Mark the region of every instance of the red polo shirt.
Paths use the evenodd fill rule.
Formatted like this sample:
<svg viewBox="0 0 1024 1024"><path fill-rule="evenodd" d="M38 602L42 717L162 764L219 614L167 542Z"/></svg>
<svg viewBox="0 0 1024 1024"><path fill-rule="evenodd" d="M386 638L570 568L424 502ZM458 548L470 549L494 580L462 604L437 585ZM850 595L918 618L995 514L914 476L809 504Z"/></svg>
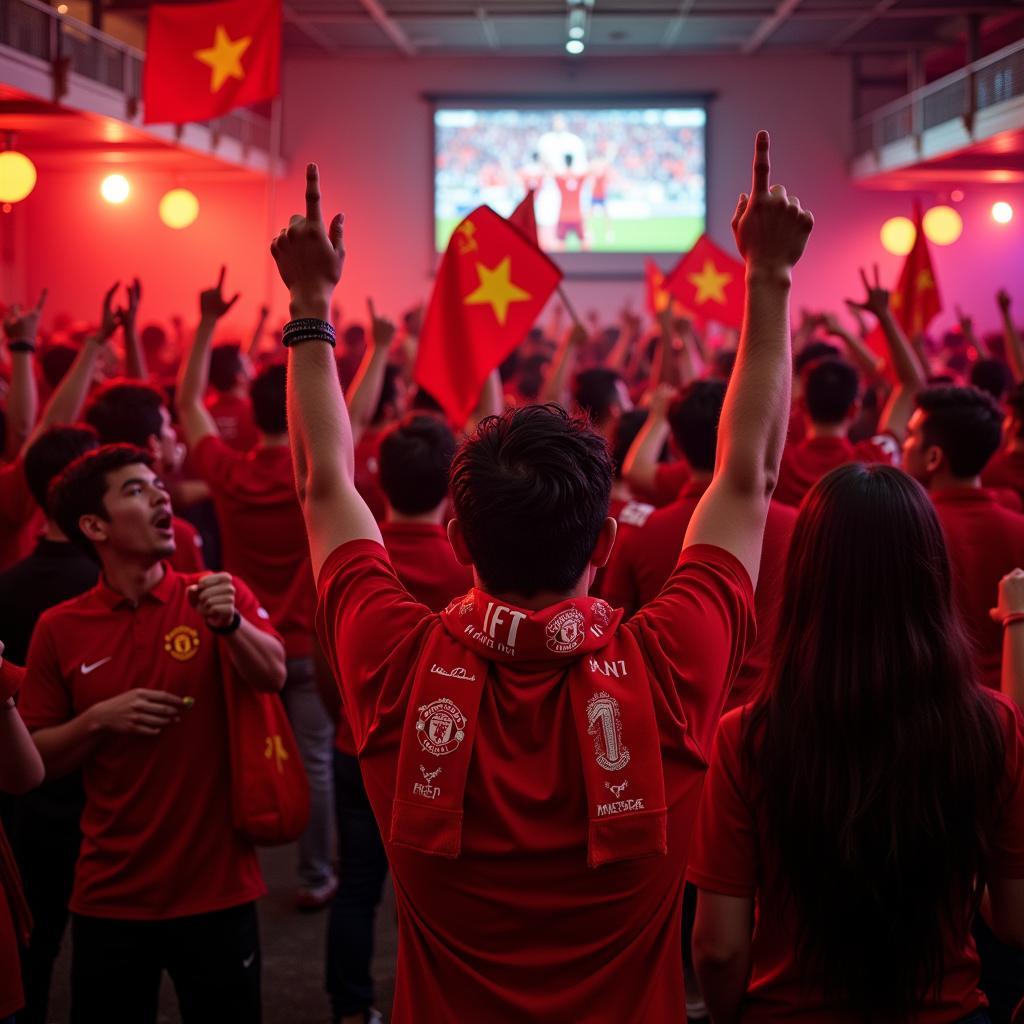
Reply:
<svg viewBox="0 0 1024 1024"><path fill-rule="evenodd" d="M172 521L172 525L175 544L175 552L170 561L171 566L178 572L185 573L203 572L206 568L203 557L202 538L194 526L188 521L175 516Z"/></svg>
<svg viewBox="0 0 1024 1024"><path fill-rule="evenodd" d="M24 472L21 458L0 467L0 571L30 554L42 525L42 514L30 492Z"/></svg>
<svg viewBox="0 0 1024 1024"><path fill-rule="evenodd" d="M655 474L653 486L649 492L641 488L638 493L642 500L648 501L656 507L660 508L671 503L677 499L692 475L692 471L688 463L684 459L670 462L659 463L655 470Z"/></svg>
<svg viewBox="0 0 1024 1024"><path fill-rule="evenodd" d="M805 495L818 480L837 467L852 462L899 464L899 448L895 439L887 435L880 435L874 438L854 444L844 437L809 437L796 444L787 444L783 452L778 481L774 494L774 500L797 507Z"/></svg>
<svg viewBox="0 0 1024 1024"><path fill-rule="evenodd" d="M827 1002L820 987L804 977L804 965L797 960L797 922L791 903L779 899L778 861L764 834L763 818L757 814L757 792L764 787L756 772L757 759L743 757L742 728L744 709L734 710L721 719L692 847L687 878L701 889L737 898L758 899L757 927L753 935L752 971L743 1005L743 1024L799 1021L808 1024L858 1024L863 1019ZM1006 800L995 835L991 835L989 869L993 877L1024 878L1024 716L1009 699L993 693L1005 734L1006 765L1005 782ZM973 940L960 947L947 933L943 955L941 990L912 1016L917 1024L941 1024L965 1018L987 1003L979 988L980 966Z"/></svg>
<svg viewBox="0 0 1024 1024"><path fill-rule="evenodd" d="M188 602L186 590L199 576L183 575L168 568L161 582L134 607L102 580L95 588L44 613L33 634L19 708L32 731L65 723L95 704L139 686L193 697L196 703L157 736L106 735L82 767L86 801L81 821L83 837L69 908L79 914L120 919L159 920L214 911L254 900L265 892L256 852L232 828L228 732L220 660L224 646ZM265 632L275 636L267 616L247 586L236 578L237 608L244 617Z"/></svg>
<svg viewBox="0 0 1024 1024"><path fill-rule="evenodd" d="M672 572L693 514L710 481L692 481L672 504L653 512L639 528L621 532L608 565L601 594L613 607L622 607L628 617L657 596ZM750 700L763 679L774 640L783 593L784 572L797 511L773 501L769 506L755 598L757 623L757 639L747 656L725 706L734 707Z"/></svg>
<svg viewBox="0 0 1024 1024"><path fill-rule="evenodd" d="M1015 491L1024 499L1024 451L1002 449L994 455L985 468L982 474L982 482L986 487L1007 488Z"/></svg>
<svg viewBox="0 0 1024 1024"><path fill-rule="evenodd" d="M1002 628L989 617L989 610L997 605L999 580L1015 568L1024 567L1024 516L1004 508L990 491L978 488L958 487L933 492L931 496L944 531L953 568L955 593L962 616L974 645L975 661L982 682L994 689L1000 689L1001 674Z"/></svg>
<svg viewBox="0 0 1024 1024"><path fill-rule="evenodd" d="M237 451L247 452L259 442L259 435L254 421L251 403L248 397L232 393L213 392L206 402L207 409L214 421L221 437L228 446Z"/></svg>
<svg viewBox="0 0 1024 1024"><path fill-rule="evenodd" d="M668 810L668 855L618 863L595 870L587 867L587 803L579 742L565 678L566 662L490 663L478 713L473 758L466 784L459 858L432 856L386 842L399 910L399 953L393 1019L396 1024L447 1024L455 1020L518 1024L528 1021L675 1021L684 1017L681 941L682 886L690 834L709 751L725 694L752 637L753 596L747 574L737 559L717 547L691 547L662 595L621 628L633 634L644 659L661 742ZM390 833L398 753L413 681L424 644L442 622L402 588L382 546L358 540L335 549L320 572L317 629L350 713L368 794L385 841Z"/></svg>
<svg viewBox="0 0 1024 1024"><path fill-rule="evenodd" d="M285 640L287 654L292 657L308 656L312 651L313 620L316 598L303 514L296 492L291 452L288 446L259 446L245 454L235 451L213 434L203 437L193 452L196 471L208 485L220 525L225 569L244 578L270 613L272 623Z"/></svg>

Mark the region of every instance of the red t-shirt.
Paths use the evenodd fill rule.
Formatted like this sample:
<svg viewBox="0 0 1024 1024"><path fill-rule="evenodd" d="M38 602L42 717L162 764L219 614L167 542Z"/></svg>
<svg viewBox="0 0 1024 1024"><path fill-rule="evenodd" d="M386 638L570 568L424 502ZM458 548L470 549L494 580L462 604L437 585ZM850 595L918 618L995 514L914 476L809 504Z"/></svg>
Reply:
<svg viewBox="0 0 1024 1024"><path fill-rule="evenodd" d="M881 435L855 444L843 437L809 437L794 445L788 443L783 452L778 481L774 494L775 500L797 507L805 495L818 480L837 467L852 462L883 463L898 465L900 452L897 441L888 435Z"/></svg>
<svg viewBox="0 0 1024 1024"><path fill-rule="evenodd" d="M692 481L673 503L652 513L638 529L622 532L618 538L604 578L601 594L613 607L622 607L628 617L657 596L673 571L688 526L699 501L710 481ZM763 679L774 639L783 595L784 572L797 511L773 501L769 506L756 593L757 640L747 655L726 706L735 707L750 700Z"/></svg>
<svg viewBox="0 0 1024 1024"><path fill-rule="evenodd" d="M25 477L21 458L0 467L0 570L6 568L30 554L42 525L42 513L34 501Z"/></svg>
<svg viewBox="0 0 1024 1024"><path fill-rule="evenodd" d="M195 446L194 457L197 472L208 485L220 525L225 569L244 578L270 614L272 623L284 639L289 657L308 656L312 651L313 620L316 598L303 513L297 497L291 453L288 446L259 446L245 454L235 451L215 435L207 435Z"/></svg>
<svg viewBox="0 0 1024 1024"><path fill-rule="evenodd" d="M1002 627L989 617L989 610L997 605L999 580L1015 568L1024 567L1024 516L1004 508L992 493L980 488L959 487L933 492L931 496L944 531L953 568L954 587L960 611L974 645L975 661L982 682L996 690L1001 689Z"/></svg>
<svg viewBox="0 0 1024 1024"><path fill-rule="evenodd" d="M63 724L97 703L139 686L195 698L195 703L156 737L107 734L82 767L86 802L81 821L83 837L69 909L80 914L119 919L160 920L218 910L254 900L265 892L256 851L233 830L227 721L218 640L187 600L186 590L198 577L167 570L161 582L134 607L102 580L95 588L42 614L32 637L19 709L31 730ZM242 615L261 630L274 635L268 616L245 584L236 578L236 606Z"/></svg>
<svg viewBox="0 0 1024 1024"><path fill-rule="evenodd" d="M779 901L778 867L754 811L759 780L743 754L742 736L743 709L736 709L724 716L719 727L691 851L688 879L703 890L758 901L757 925L752 945L752 971L741 1016L744 1024L802 1021L815 1024L858 1024L863 1019L839 1007L826 1005L822 992L804 982L796 956L797 926L791 904ZM996 834L992 836L990 870L993 877L1024 878L1024 715L1007 698L994 693L1005 732L1007 798ZM979 989L980 967L973 941L959 949L947 936L940 996L921 1009L913 1019L918 1024L942 1024L964 1018L986 1003Z"/></svg>
<svg viewBox="0 0 1024 1024"><path fill-rule="evenodd" d="M987 487L1008 488L1014 490L1024 498L1024 451L1002 449L995 454L982 472L982 483Z"/></svg>
<svg viewBox="0 0 1024 1024"><path fill-rule="evenodd" d="M24 1006L24 997L21 979L18 938L16 934L13 916L2 886L0 886L0 1018L5 1018L13 1014Z"/></svg>
<svg viewBox="0 0 1024 1024"><path fill-rule="evenodd" d="M564 173L556 176L555 180L561 195L561 203L558 219L560 223L575 224L582 222L581 198L583 182L586 176L568 173Z"/></svg>
<svg viewBox="0 0 1024 1024"><path fill-rule="evenodd" d="M206 407L214 421L221 437L228 446L238 451L245 452L254 447L259 441L259 434L254 420L251 403L248 397L229 392L225 393L213 392L206 401Z"/></svg>
<svg viewBox="0 0 1024 1024"><path fill-rule="evenodd" d="M357 490L370 509L375 519L380 523L384 520L386 513L386 498L380 484L379 475L379 451L384 431L368 428L362 435L354 450L354 479Z"/></svg>
<svg viewBox="0 0 1024 1024"><path fill-rule="evenodd" d="M186 573L202 572L206 568L203 558L201 536L193 525L186 520L173 516L172 526L175 543L175 553L170 559L170 564L177 572Z"/></svg>
<svg viewBox="0 0 1024 1024"><path fill-rule="evenodd" d="M662 595L622 628L632 633L645 660L661 742L668 810L668 856L621 862L594 870L587 867L587 802L578 736L565 677L566 662L491 663L478 713L473 757L465 790L460 856L455 861L387 843L399 912L399 951L393 1021L433 1024L486 1019L489 1024L521 1024L525 1021L671 1021L684 1016L681 944L681 896L689 838L710 747L726 691L751 640L753 596L748 575L736 558L716 547L689 548ZM400 741L420 652L441 619L405 592L379 544L360 540L339 547L326 561L319 579L318 634L342 688L359 748L363 777L383 837L389 837Z"/></svg>

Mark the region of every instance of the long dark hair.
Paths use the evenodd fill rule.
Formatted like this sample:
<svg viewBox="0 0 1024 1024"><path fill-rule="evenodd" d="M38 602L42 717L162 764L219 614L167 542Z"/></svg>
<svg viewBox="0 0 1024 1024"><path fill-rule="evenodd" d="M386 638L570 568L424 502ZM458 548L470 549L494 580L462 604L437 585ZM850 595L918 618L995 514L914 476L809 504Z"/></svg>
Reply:
<svg viewBox="0 0 1024 1024"><path fill-rule="evenodd" d="M779 877L766 879L790 905L798 922L798 957L809 983L823 984L825 996L872 1020L903 1019L941 984L944 935L965 943L971 915L985 883L988 840L997 812L1004 751L994 703L975 680L969 644L953 602L950 565L940 525L925 491L910 476L889 467L853 464L836 469L820 481L804 500L792 539L778 633L767 684L746 718L744 748L749 765L764 784L755 802Z"/></svg>

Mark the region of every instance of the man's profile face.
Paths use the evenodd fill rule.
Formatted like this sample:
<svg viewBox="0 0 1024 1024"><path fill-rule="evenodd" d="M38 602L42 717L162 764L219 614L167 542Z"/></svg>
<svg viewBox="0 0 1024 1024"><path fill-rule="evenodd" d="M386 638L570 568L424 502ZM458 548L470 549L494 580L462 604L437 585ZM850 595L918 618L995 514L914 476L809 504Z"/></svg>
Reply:
<svg viewBox="0 0 1024 1024"><path fill-rule="evenodd" d="M176 551L170 497L159 476L142 463L127 465L106 474L107 488L102 501L108 517L104 520L96 516L83 517L83 531L100 547L122 555L149 558L156 560L169 557ZM99 539L85 526L88 519L94 528L103 532Z"/></svg>
<svg viewBox="0 0 1024 1024"><path fill-rule="evenodd" d="M908 422L908 431L902 447L903 469L922 484L927 484L935 469L934 462L937 449L925 447L924 428L926 416L923 410L917 408Z"/></svg>
<svg viewBox="0 0 1024 1024"><path fill-rule="evenodd" d="M151 440L151 446L159 468L163 474L170 475L178 472L184 460L185 450L178 440L178 436L169 411L165 404L160 406L161 428L159 436L154 436Z"/></svg>

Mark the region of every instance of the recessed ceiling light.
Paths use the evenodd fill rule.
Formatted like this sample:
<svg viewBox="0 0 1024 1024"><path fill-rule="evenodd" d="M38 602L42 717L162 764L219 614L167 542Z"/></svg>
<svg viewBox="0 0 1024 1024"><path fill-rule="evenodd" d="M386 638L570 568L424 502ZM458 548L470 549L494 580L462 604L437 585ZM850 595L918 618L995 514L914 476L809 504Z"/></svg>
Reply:
<svg viewBox="0 0 1024 1024"><path fill-rule="evenodd" d="M567 52L573 55L581 54L584 50L584 44L582 40L578 39L569 39L565 45Z"/></svg>

